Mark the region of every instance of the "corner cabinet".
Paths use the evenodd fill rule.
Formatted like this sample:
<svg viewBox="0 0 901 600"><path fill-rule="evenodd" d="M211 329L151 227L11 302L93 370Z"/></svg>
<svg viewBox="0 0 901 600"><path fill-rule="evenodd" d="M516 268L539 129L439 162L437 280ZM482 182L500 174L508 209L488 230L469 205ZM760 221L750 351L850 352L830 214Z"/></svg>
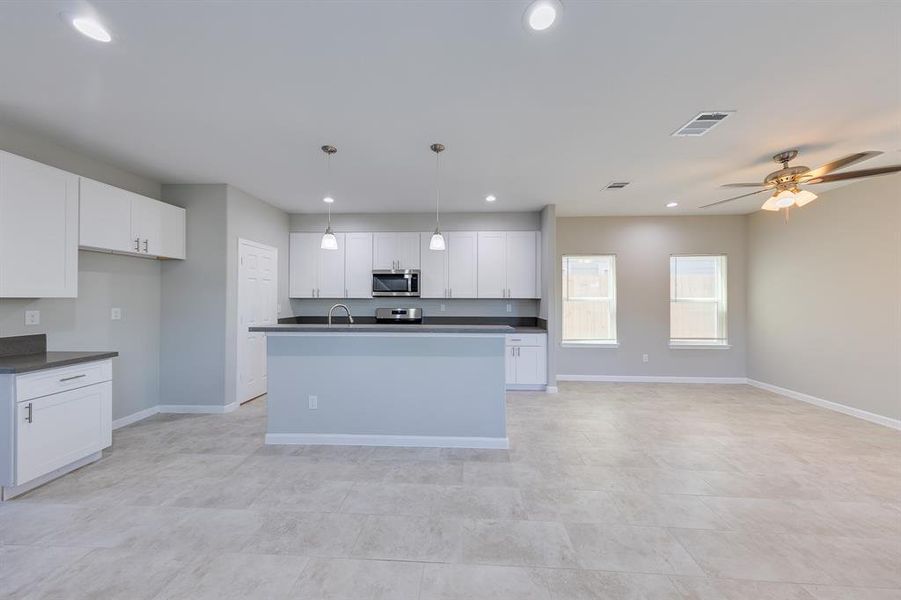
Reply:
<svg viewBox="0 0 901 600"><path fill-rule="evenodd" d="M186 259L186 215L184 209L106 184L85 178L80 179L80 209L79 246L84 249L110 252L155 258Z"/></svg>
<svg viewBox="0 0 901 600"><path fill-rule="evenodd" d="M78 176L10 153L0 151L0 297L12 298L77 297L78 276Z"/></svg>

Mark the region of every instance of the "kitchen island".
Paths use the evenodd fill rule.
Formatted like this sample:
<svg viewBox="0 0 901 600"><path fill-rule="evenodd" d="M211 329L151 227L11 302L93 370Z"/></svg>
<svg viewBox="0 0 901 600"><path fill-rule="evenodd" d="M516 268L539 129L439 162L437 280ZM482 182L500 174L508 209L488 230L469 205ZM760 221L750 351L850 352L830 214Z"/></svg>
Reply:
<svg viewBox="0 0 901 600"><path fill-rule="evenodd" d="M250 328L267 334L268 383L266 443L485 448L508 448L505 412L505 335L514 329L501 325L467 325L377 324L353 325L286 324Z"/></svg>

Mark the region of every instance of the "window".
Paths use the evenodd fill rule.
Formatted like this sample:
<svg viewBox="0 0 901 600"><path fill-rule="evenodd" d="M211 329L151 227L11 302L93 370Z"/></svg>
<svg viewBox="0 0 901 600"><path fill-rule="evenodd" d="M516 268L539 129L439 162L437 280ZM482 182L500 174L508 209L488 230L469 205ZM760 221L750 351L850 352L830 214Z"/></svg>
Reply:
<svg viewBox="0 0 901 600"><path fill-rule="evenodd" d="M562 262L563 293L563 331L562 339L563 343L582 344L616 344L615 257L610 255L598 256L564 256Z"/></svg>
<svg viewBox="0 0 901 600"><path fill-rule="evenodd" d="M726 255L713 256L672 256L670 260L670 288L671 294L670 317L670 343L675 346L708 345L727 345L726 325Z"/></svg>

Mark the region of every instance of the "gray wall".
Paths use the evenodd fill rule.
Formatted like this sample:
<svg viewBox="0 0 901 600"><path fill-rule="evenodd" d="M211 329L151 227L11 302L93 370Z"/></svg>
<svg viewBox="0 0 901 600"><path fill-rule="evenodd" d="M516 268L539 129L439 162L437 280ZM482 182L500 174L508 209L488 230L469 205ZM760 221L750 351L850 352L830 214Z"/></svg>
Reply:
<svg viewBox="0 0 901 600"><path fill-rule="evenodd" d="M747 238L746 216L712 216L708 217L594 217L558 218L557 225L556 298L561 299L561 262L563 254L615 254L617 277L617 322L618 348L559 348L557 370L560 375L712 377L744 377L746 373L746 284ZM731 349L669 349L669 258L671 254L695 254L728 254L728 334ZM560 345L560 329L555 334L555 344ZM649 354L649 363L641 362L644 353Z"/></svg>
<svg viewBox="0 0 901 600"><path fill-rule="evenodd" d="M750 378L894 419L901 418L901 175L870 179L823 193L814 203L793 212L787 225L780 214L760 212L749 217L749 322L751 331L747 374Z"/></svg>
<svg viewBox="0 0 901 600"><path fill-rule="evenodd" d="M227 383L225 366L226 340L227 185L222 184L181 184L162 186L164 200L186 208L187 259L183 261L165 261L162 266L161 342L160 368L161 374L161 404L204 405L225 405Z"/></svg>
<svg viewBox="0 0 901 600"><path fill-rule="evenodd" d="M539 300L465 299L383 299L358 299L345 301L356 315L372 316L377 307L415 306L421 307L427 316L474 316L533 317L538 316ZM336 232L379 231L406 231L425 232L435 229L435 213L386 213L370 214L350 213L332 215L332 227ZM539 212L496 212L492 213L450 213L441 215L441 229L447 231L479 231L504 230L535 231L541 229L541 221ZM331 299L291 299L292 314L298 316L324 316L335 301ZM290 232L317 232L325 230L327 219L325 214L291 214L290 219ZM512 312L506 312L509 304Z"/></svg>
<svg viewBox="0 0 901 600"><path fill-rule="evenodd" d="M290 302L288 298L289 217L287 213L264 202L232 186L227 186L227 205L226 326L226 349L225 360L226 388L225 392L226 404L234 402L236 397L237 377L237 303L238 239L245 239L274 247L278 250L278 294L279 316L290 315Z"/></svg>
<svg viewBox="0 0 901 600"><path fill-rule="evenodd" d="M556 276L557 255L556 251L557 235L556 205L547 205L540 214L542 236L540 253L541 271L541 299L539 309L539 316L547 321L548 339L553 340L559 337L560 324L559 313L559 297L556 292L559 277ZM557 370L557 359L558 345L550 342L547 349L547 379L551 387L555 385Z"/></svg>
<svg viewBox="0 0 901 600"><path fill-rule="evenodd" d="M74 299L0 299L0 336L46 333L50 350L115 350L121 354L114 362L113 418L117 419L157 405L159 400L160 314L160 261L81 251L79 255L79 297ZM76 151L65 148L47 139L0 124L0 148L68 171L155 198L160 198L160 184L109 165ZM41 310L41 325L24 327L25 308ZM110 321L111 307L122 308L122 321Z"/></svg>

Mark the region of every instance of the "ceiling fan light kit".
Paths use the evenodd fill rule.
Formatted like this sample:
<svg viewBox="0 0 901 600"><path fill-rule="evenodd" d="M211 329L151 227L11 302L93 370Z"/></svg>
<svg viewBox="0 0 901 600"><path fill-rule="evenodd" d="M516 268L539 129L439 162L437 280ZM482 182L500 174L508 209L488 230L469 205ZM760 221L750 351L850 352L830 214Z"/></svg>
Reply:
<svg viewBox="0 0 901 600"><path fill-rule="evenodd" d="M801 186L868 177L901 172L901 165L894 165L878 168L834 173L832 172L882 154L880 151L866 151L849 155L813 169L803 166L790 167L788 163L797 157L798 150L787 150L773 156L773 160L782 165L782 168L768 174L761 183L737 183L727 184L721 187L758 187L762 189L705 205L700 208L708 208L774 189L772 196L761 206L762 210L773 211L786 210L793 206L802 207L817 199L817 195Z"/></svg>

